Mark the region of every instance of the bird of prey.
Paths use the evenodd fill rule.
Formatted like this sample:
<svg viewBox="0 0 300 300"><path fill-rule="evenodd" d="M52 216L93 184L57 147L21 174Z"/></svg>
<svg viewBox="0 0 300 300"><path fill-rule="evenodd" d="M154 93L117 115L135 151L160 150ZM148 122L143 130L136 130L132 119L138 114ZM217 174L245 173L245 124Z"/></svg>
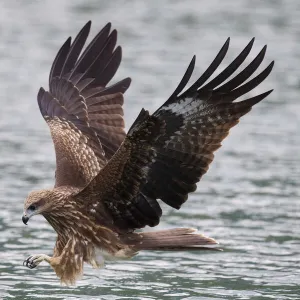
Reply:
<svg viewBox="0 0 300 300"><path fill-rule="evenodd" d="M229 37L204 73L183 92L190 79L195 65L195 55L192 59L178 86L165 103L152 114L143 108L126 135L124 130L123 109L123 95L130 85L131 79L127 78L109 86L121 62L121 46L116 47L117 33L109 23L99 32L86 48L82 51L90 30L91 22L87 22L72 43L69 36L54 59L49 78L49 92L40 87L37 97L39 108L50 129L56 154L55 188L30 192L25 202L22 220L26 225L31 216L42 214L58 234L52 258L43 254L31 256L23 262L28 268L34 268L44 260L51 265L63 284L74 284L82 274L84 262L96 268L101 267L105 260L131 258L142 250L214 250L215 240L198 233L192 228L179 228L150 232L136 231L144 227L158 225L162 212L159 200L178 210L188 198L188 194L196 191L196 185L207 171L216 151L231 128L239 122L239 118L249 112L253 106L270 94L271 90L242 101L234 101L257 86L272 72L273 61L261 73L249 79L264 59L266 47L240 72L236 72L248 55L254 42L254 37L236 58L218 75L210 79L223 60L229 47Z"/></svg>

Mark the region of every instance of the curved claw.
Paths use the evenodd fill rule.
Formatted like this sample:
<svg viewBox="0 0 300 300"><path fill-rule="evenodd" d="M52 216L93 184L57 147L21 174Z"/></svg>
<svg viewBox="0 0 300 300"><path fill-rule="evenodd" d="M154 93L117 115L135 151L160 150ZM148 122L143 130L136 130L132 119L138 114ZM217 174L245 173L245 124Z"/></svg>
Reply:
<svg viewBox="0 0 300 300"><path fill-rule="evenodd" d="M23 261L23 266L25 266L31 269L35 268L41 261L39 260L39 256L34 256L32 255L27 258L27 259Z"/></svg>
<svg viewBox="0 0 300 300"><path fill-rule="evenodd" d="M34 256L32 255L30 256L26 259L23 261L23 266L27 266L28 267L29 260Z"/></svg>

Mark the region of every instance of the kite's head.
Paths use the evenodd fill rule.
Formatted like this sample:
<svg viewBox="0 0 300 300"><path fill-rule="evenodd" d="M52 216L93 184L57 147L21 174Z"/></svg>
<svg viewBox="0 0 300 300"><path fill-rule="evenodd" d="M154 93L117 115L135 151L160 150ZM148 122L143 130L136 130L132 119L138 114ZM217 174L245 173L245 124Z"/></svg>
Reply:
<svg viewBox="0 0 300 300"><path fill-rule="evenodd" d="M24 212L22 218L23 223L27 225L27 223L32 216L39 214L46 213L51 205L51 201L53 197L52 193L53 194L52 190L42 190L38 191L34 191L30 193L25 201L24 206Z"/></svg>

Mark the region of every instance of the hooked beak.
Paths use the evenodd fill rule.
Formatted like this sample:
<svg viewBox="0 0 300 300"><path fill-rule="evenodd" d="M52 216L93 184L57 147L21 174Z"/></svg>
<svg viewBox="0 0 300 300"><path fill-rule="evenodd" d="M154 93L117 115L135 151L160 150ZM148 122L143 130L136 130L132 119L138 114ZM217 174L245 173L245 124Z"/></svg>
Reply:
<svg viewBox="0 0 300 300"><path fill-rule="evenodd" d="M29 217L28 217L24 214L23 213L22 220L25 225L27 225L28 221L29 221Z"/></svg>

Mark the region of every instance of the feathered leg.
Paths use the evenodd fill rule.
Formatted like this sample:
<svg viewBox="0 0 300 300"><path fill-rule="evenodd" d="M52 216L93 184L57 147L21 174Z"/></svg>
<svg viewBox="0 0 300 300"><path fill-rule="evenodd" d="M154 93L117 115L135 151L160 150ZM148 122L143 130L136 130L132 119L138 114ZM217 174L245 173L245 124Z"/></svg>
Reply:
<svg viewBox="0 0 300 300"><path fill-rule="evenodd" d="M31 269L35 268L38 265L43 261L48 262L54 270L60 279L63 284L70 285L75 284L75 282L82 274L83 270L84 254L81 247L78 246L80 242L75 239L70 239L63 249L60 255L51 257L44 254L40 254L28 257L23 264L24 265Z"/></svg>

